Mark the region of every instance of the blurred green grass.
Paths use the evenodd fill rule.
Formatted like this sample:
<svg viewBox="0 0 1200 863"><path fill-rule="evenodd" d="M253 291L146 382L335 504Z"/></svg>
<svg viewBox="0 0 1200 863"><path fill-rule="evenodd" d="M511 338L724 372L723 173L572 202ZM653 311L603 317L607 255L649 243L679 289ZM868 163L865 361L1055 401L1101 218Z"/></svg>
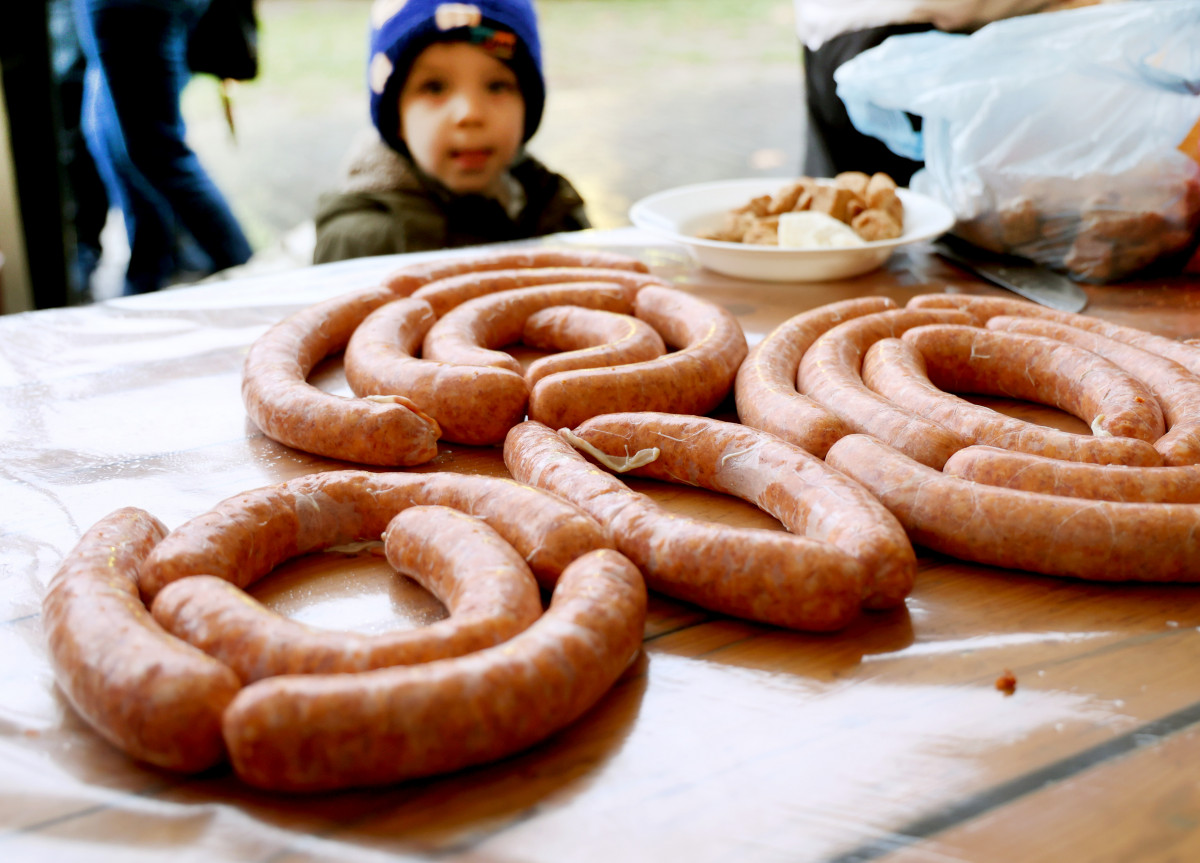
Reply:
<svg viewBox="0 0 1200 863"><path fill-rule="evenodd" d="M591 83L637 83L657 71L751 61L755 64L796 64L798 51L792 25L790 0L541 0L537 4L548 88L584 87ZM259 0L261 69L260 78L237 86L238 109L249 112L262 102L303 113L324 111L331 103L355 98L365 104L368 0ZM198 76L184 93L184 115L197 121L220 116L219 102L213 97L214 81Z"/></svg>

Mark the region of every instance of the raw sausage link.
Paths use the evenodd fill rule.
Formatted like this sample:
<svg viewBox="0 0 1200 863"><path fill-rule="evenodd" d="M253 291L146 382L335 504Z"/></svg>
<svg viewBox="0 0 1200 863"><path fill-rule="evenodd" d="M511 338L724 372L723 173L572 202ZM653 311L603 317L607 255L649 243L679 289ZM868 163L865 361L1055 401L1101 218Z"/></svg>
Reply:
<svg viewBox="0 0 1200 863"><path fill-rule="evenodd" d="M979 356L986 355L988 348L983 346L978 354L943 345L933 348L928 337L913 345L908 336L927 328L908 330L902 339L884 339L871 346L864 359L863 380L870 388L898 404L949 428L971 442L1063 459L1106 464L1159 464L1162 460L1149 442L1139 440L1078 434L1017 419L947 392L954 391L999 394L987 379L985 366L1008 361L994 352L987 362L963 372L960 367L975 364ZM1030 389L1035 388L1037 376L1047 371L1039 368L1037 355L1029 355ZM961 328L975 334L989 332L975 327ZM1007 369L996 376L1000 383L1008 373ZM1039 395L1034 401L1049 401Z"/></svg>
<svg viewBox="0 0 1200 863"><path fill-rule="evenodd" d="M852 431L871 434L900 449L922 463L940 469L950 454L968 444L961 436L938 424L892 403L866 386L861 377L863 356L872 343L884 338L897 337L908 328L934 323L970 323L970 318L963 312L939 309L921 310L894 309L861 316L837 325L817 338L801 360L798 375L798 389L840 417Z"/></svg>
<svg viewBox="0 0 1200 863"><path fill-rule="evenodd" d="M407 665L460 655L495 645L528 627L542 612L538 586L523 558L495 531L480 520L445 506L413 506L394 516L384 535L387 559L399 572L409 575L439 599L451 616L423 627L375 635L315 629L275 613L232 584L213 576L197 575L168 584L153 601L152 614L164 628L231 667L245 683L280 674L355 672L396 665Z"/></svg>
<svg viewBox="0 0 1200 863"><path fill-rule="evenodd" d="M675 351L657 359L610 368L569 371L544 377L530 392L528 417L555 428L571 427L592 416L604 413L649 410L673 413L702 415L716 408L730 392L738 369L747 352L746 338L736 318L725 309L709 301L672 288L649 286L638 291L634 315L650 324Z"/></svg>
<svg viewBox="0 0 1200 863"><path fill-rule="evenodd" d="M980 483L1037 493L1110 501L1200 503L1200 469L1193 466L1142 467L1071 462L984 446L970 446L952 455L943 468L944 473Z"/></svg>
<svg viewBox="0 0 1200 863"><path fill-rule="evenodd" d="M553 306L572 305L626 314L633 312L634 290L617 283L593 282L547 285L509 290L467 301L448 312L434 323L425 337L422 354L425 359L456 364L505 368L518 374L524 374L520 362L498 348L519 342L527 317L536 311Z"/></svg>
<svg viewBox="0 0 1200 863"><path fill-rule="evenodd" d="M825 631L843 628L859 614L866 577L862 564L830 544L776 530L733 527L676 516L610 474L591 465L560 436L539 422L527 421L511 430L504 446L505 465L515 477L573 501L610 529L618 548L639 567L651 589L718 612L796 629Z"/></svg>
<svg viewBox="0 0 1200 863"><path fill-rule="evenodd" d="M1149 442L1159 439L1165 430L1161 406L1142 382L1102 357L1061 341L1038 336L958 325L937 325L910 329L901 336L924 356L932 383L947 390L1001 396L1046 404L1076 416L1088 424L1094 434L1130 437Z"/></svg>
<svg viewBox="0 0 1200 863"><path fill-rule="evenodd" d="M482 518L523 555L541 586L550 587L567 563L587 551L612 545L611 537L593 518L565 500L510 479L439 472L419 473L378 473L363 471L335 471L301 477L234 496L175 529L148 557L142 567L139 582L143 597L150 602L166 584L190 575L209 574L245 588L288 559L307 552L358 541L379 539L392 516L412 505L445 505Z"/></svg>
<svg viewBox="0 0 1200 863"><path fill-rule="evenodd" d="M978 326L984 326L990 318L999 315L1033 317L1068 322L1072 319L1086 317L1054 310L1029 301L1007 296L975 295L940 293L936 294L923 294L912 297L905 305L910 309L955 309L970 315Z"/></svg>
<svg viewBox="0 0 1200 863"><path fill-rule="evenodd" d="M418 359L416 354L425 335L435 319L428 302L412 297L388 303L370 314L355 330L345 350L344 365L347 382L355 395L394 395L406 397L439 424L443 440L470 445L491 445L501 443L509 428L524 419L528 397L528 388L523 376L506 369L462 366Z"/></svg>
<svg viewBox="0 0 1200 863"><path fill-rule="evenodd" d="M975 316L981 326L995 316L1033 317L1050 320L1096 333L1110 339L1130 345L1179 363L1194 374L1200 375L1200 347L1186 342L1157 335L1137 328L1119 325L1091 316L1057 311L1026 301L1002 297L988 297L946 294L917 295L908 302L908 307L917 308L950 307L962 309Z"/></svg>
<svg viewBox="0 0 1200 863"><path fill-rule="evenodd" d="M348 294L305 308L271 327L252 344L243 367L242 396L248 415L267 436L283 444L318 455L372 465L417 465L435 458L440 431L437 423L404 397L388 397L378 400L347 398L322 391L306 381L309 373L321 359L345 347L353 332L368 314L396 297L385 289L377 288Z"/></svg>
<svg viewBox="0 0 1200 863"><path fill-rule="evenodd" d="M826 461L866 485L901 522L914 543L965 560L1007 568L1101 581L1200 581L1200 506L1191 504L1107 502L1038 494L973 483L926 467L868 435L849 435L834 444Z"/></svg>
<svg viewBox="0 0 1200 863"><path fill-rule="evenodd" d="M649 273L649 268L640 260L622 254L593 250L577 250L534 247L526 250L510 251L491 251L465 256L447 256L404 266L385 279L383 286L397 296L409 296L422 287L437 281L491 271L558 268L609 269L638 273Z"/></svg>
<svg viewBox="0 0 1200 863"><path fill-rule="evenodd" d="M1052 321L1004 316L990 318L988 328L1012 332L1019 332L1057 339L1090 351L1107 359L1145 383L1161 405L1169 430L1153 444L1167 465L1188 465L1200 463L1200 378L1173 361L1133 346L1095 333Z"/></svg>
<svg viewBox="0 0 1200 863"><path fill-rule="evenodd" d="M916 556L902 527L871 493L805 450L764 431L707 418L653 413L624 413L594 417L572 430L572 434L610 456L655 449L659 455L644 466L632 469L630 474L706 488L746 500L779 519L791 533L830 543L859 561L868 577L863 603L866 608L890 608L901 604L911 590L916 572Z"/></svg>
<svg viewBox="0 0 1200 863"><path fill-rule="evenodd" d="M647 272L609 268L592 268L581 266L553 267L475 272L468 272L435 281L420 287L413 295L429 302L439 318L466 301L498 292L541 285L600 281L615 283L634 291L650 285L668 287L670 283Z"/></svg>
<svg viewBox="0 0 1200 863"><path fill-rule="evenodd" d="M543 350L559 352L532 361L525 370L526 384L531 387L544 377L562 371L613 366L650 360L663 356L666 352L665 344L657 331L636 317L576 306L555 306L536 312L527 318L521 339L525 345Z"/></svg>
<svg viewBox="0 0 1200 863"><path fill-rule="evenodd" d="M582 556L564 571L545 614L526 630L501 645L460 657L414 666L389 668L349 675L277 676L248 686L225 713L224 732L235 771L247 783L262 788L291 791L313 791L382 784L461 769L514 754L542 740L578 719L607 693L641 649L646 608L645 585L635 566L614 550L598 550Z"/></svg>
<svg viewBox="0 0 1200 863"><path fill-rule="evenodd" d="M167 532L163 524L144 510L128 507L113 512L89 529L65 559L53 578L43 602L44 625L55 678L72 706L96 731L133 758L175 771L192 772L206 769L224 760L225 750L220 729L221 714L242 685L231 669L162 630L138 597L137 574L142 561Z"/></svg>
<svg viewBox="0 0 1200 863"><path fill-rule="evenodd" d="M738 417L743 424L770 432L822 458L834 441L848 432L845 423L833 413L796 389L797 374L801 359L817 337L843 321L896 307L894 301L886 297L864 297L829 304L797 315L783 322L750 350L735 379L735 397Z"/></svg>

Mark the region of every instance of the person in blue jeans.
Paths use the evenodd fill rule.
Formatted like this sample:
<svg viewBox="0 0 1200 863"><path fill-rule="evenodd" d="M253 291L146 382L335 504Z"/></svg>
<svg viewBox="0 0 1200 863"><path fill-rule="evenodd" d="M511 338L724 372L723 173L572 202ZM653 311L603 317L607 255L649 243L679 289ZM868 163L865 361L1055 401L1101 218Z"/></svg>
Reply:
<svg viewBox="0 0 1200 863"><path fill-rule="evenodd" d="M82 127L110 197L122 210L131 253L123 289L127 295L157 291L183 270L203 275L247 262L253 249L226 200L185 140L185 125L180 106L181 93L192 75L186 60L188 37L210 0L74 0L81 43L88 61Z"/></svg>

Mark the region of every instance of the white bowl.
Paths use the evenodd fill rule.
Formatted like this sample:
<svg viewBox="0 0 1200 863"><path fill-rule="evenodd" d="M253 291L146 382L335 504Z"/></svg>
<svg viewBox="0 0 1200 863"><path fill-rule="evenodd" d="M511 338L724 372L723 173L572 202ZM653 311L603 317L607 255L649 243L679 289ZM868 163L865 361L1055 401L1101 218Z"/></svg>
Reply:
<svg viewBox="0 0 1200 863"><path fill-rule="evenodd" d="M955 217L951 209L939 201L902 188L897 191L906 212L903 236L892 240L869 242L861 246L827 249L798 249L707 240L696 235L720 228L727 212L743 205L755 197L766 194L774 195L788 184L789 178L773 177L719 181L685 186L653 194L638 201L630 209L630 219L635 226L686 246L700 265L728 276L761 281L800 282L843 279L863 274L881 266L897 247L940 236L954 225Z"/></svg>

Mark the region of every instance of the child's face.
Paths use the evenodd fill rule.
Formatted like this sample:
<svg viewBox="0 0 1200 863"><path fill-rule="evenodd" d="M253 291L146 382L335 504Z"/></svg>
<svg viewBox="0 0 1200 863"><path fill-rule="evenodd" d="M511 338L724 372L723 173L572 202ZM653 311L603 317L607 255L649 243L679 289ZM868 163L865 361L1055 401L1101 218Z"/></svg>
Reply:
<svg viewBox="0 0 1200 863"><path fill-rule="evenodd" d="M467 42L448 42L429 45L415 59L400 95L400 133L418 166L456 193L486 193L494 190L498 179L513 160L523 141L525 105L514 71L481 48Z"/></svg>

